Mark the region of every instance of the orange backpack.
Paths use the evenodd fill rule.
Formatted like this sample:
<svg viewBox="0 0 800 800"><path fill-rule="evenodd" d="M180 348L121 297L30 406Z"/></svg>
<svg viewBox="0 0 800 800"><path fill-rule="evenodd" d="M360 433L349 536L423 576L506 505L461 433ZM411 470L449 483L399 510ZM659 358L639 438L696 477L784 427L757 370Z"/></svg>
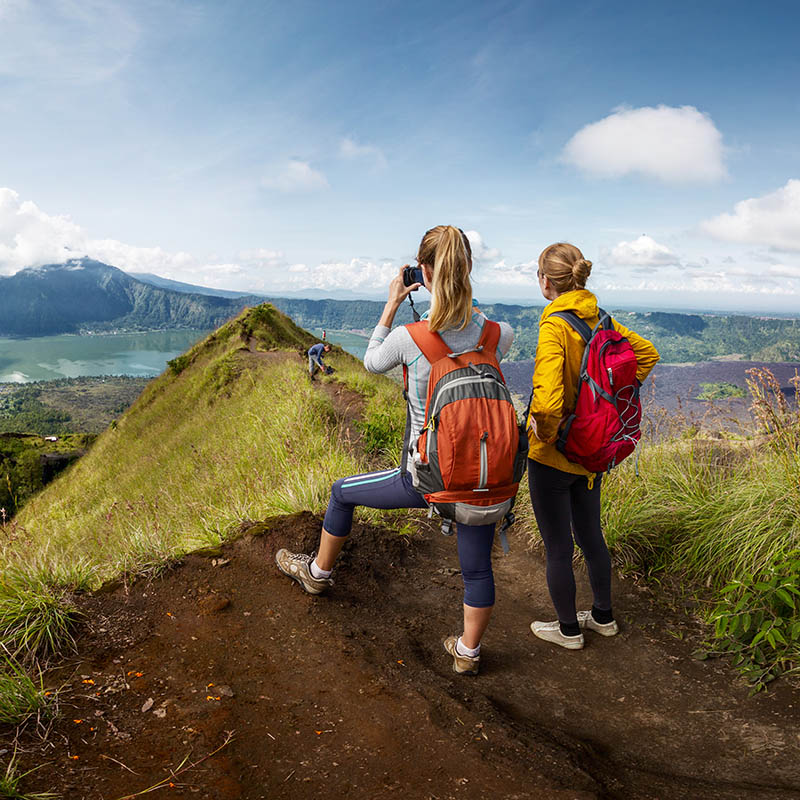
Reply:
<svg viewBox="0 0 800 800"><path fill-rule="evenodd" d="M414 342L431 365L425 414L425 424L416 442L411 443L407 465L415 487L424 497L434 511L444 518L469 525L493 524L509 515L526 463L528 443L524 425L519 425L511 397L496 357L501 326L487 319L478 343L473 349L454 354L438 334L430 332L426 321L406 325Z"/></svg>

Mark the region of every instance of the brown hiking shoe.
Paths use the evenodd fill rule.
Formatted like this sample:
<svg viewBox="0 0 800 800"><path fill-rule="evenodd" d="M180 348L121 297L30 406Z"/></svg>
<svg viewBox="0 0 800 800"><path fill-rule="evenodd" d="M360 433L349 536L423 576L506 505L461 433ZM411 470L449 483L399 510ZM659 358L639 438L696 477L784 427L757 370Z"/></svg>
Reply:
<svg viewBox="0 0 800 800"><path fill-rule="evenodd" d="M310 566L315 554L292 553L286 549L280 549L276 554L276 563L280 571L300 584L308 594L318 595L326 591L333 583L332 578L314 578L310 571Z"/></svg>
<svg viewBox="0 0 800 800"><path fill-rule="evenodd" d="M444 648L446 652L453 656L453 670L458 674L477 675L479 670L480 656L471 657L462 655L457 652L456 646L459 636L453 635L446 638L443 643Z"/></svg>

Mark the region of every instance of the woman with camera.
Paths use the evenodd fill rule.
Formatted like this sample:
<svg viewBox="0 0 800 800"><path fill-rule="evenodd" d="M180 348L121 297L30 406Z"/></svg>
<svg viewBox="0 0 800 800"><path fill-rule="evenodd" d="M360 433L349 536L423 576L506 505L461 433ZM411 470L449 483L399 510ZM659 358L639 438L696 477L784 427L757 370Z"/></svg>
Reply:
<svg viewBox="0 0 800 800"><path fill-rule="evenodd" d="M407 441L415 442L425 423L425 410L431 366L415 343L405 326L391 328L398 309L411 292L423 285L431 292L431 304L427 320L429 330L438 333L449 348L456 353L474 348L478 343L487 317L474 311L470 276L472 261L470 244L464 232L454 226L436 226L425 233L417 253L418 269L402 268L389 285L389 298L370 340L364 361L367 371L384 373L401 364L407 370L409 426ZM279 569L313 595L322 593L332 585L331 571L351 529L354 508L359 505L382 509L427 508L426 500L413 486L411 477L404 464L393 469L343 478L334 482L316 556L280 550L275 557ZM495 524L470 526L459 523L457 527L457 546L464 586L463 635L445 638L444 647L453 658L453 668L457 673L476 674L479 666L480 642L494 607L494 584L491 563ZM507 323L500 323L500 337L497 349L498 361L509 350L514 333ZM404 271L415 280L407 286L403 279Z"/></svg>

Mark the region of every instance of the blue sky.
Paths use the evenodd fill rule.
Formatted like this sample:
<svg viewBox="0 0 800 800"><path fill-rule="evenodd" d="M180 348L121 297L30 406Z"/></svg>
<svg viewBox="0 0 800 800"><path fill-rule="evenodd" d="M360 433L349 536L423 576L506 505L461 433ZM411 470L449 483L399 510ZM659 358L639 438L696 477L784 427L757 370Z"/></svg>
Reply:
<svg viewBox="0 0 800 800"><path fill-rule="evenodd" d="M0 0L0 274L85 253L126 269L220 288L381 296L398 265L412 258L423 231L439 222L461 225L473 239L477 296L536 304L535 258L551 241L571 240L595 263L590 285L604 304L786 312L800 311L800 13L796 3L466 2L117 2L113 0Z"/></svg>

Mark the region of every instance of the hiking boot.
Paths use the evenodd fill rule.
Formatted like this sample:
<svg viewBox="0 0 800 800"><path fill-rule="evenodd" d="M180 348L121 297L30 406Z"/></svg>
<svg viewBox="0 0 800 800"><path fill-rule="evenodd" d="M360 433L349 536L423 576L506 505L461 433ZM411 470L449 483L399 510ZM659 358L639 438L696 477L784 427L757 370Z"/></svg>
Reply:
<svg viewBox="0 0 800 800"><path fill-rule="evenodd" d="M589 629L607 637L613 636L617 634L619 629L617 622L613 620L608 623L599 623L593 617L591 611L577 611L577 618L579 625L582 629Z"/></svg>
<svg viewBox="0 0 800 800"><path fill-rule="evenodd" d="M562 633L560 628L560 624L558 620L550 622L535 621L531 623L531 629L535 636L539 638L556 644L568 649L582 649L584 646L584 637L582 632L575 636L567 636Z"/></svg>
<svg viewBox="0 0 800 800"><path fill-rule="evenodd" d="M275 560L279 570L289 577L301 584L306 592L313 595L317 595L326 591L333 583L331 578L314 578L310 571L310 566L315 554L292 553L286 549L280 549L276 554Z"/></svg>
<svg viewBox="0 0 800 800"><path fill-rule="evenodd" d="M459 636L453 635L446 638L443 643L444 648L446 652L453 656L453 670L457 673L461 674L474 675L478 674L480 659L479 655L473 657L462 655L456 649L457 643Z"/></svg>

